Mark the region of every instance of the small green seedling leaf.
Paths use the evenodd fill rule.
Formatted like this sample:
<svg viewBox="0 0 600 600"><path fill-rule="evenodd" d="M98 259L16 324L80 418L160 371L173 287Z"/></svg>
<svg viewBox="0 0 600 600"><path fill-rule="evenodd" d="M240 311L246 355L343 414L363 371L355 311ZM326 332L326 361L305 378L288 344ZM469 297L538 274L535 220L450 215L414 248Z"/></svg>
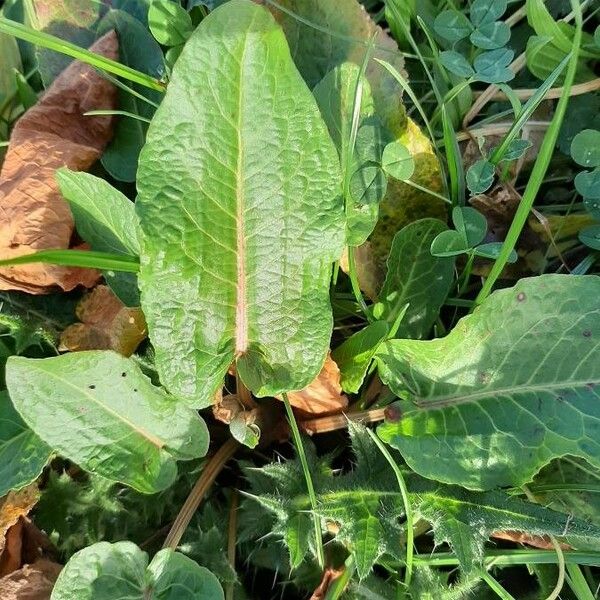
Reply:
<svg viewBox="0 0 600 600"><path fill-rule="evenodd" d="M0 396L0 497L5 496L10 490L18 490L36 480L49 460L52 454L52 448L42 441L23 421L14 407L6 391L1 391Z"/></svg>
<svg viewBox="0 0 600 600"><path fill-rule="evenodd" d="M378 164L372 163L366 163L353 173L350 180L350 193L352 200L358 204L373 204L381 202L385 196L387 185L387 179L384 171Z"/></svg>
<svg viewBox="0 0 600 600"><path fill-rule="evenodd" d="M470 34L470 41L479 48L486 50L492 50L501 48L507 44L510 39L511 33L510 27L506 23L498 21L499 22L488 23L480 26Z"/></svg>
<svg viewBox="0 0 600 600"><path fill-rule="evenodd" d="M244 418L243 413L241 413L233 418L229 425L231 434L238 442L252 449L256 447L260 440L261 431L260 431L259 427L254 424L248 424Z"/></svg>
<svg viewBox="0 0 600 600"><path fill-rule="evenodd" d="M495 170L493 164L483 158L474 163L468 170L466 176L466 181L468 189L474 194L480 194L485 192L492 186L495 175Z"/></svg>
<svg viewBox="0 0 600 600"><path fill-rule="evenodd" d="M120 481L144 493L153 493L166 488L173 483L177 474L176 459L185 460L203 456L208 448L209 435L205 424L198 414L153 385L134 361L111 351L86 351L43 359L32 359L13 356L8 359L6 370L6 382L12 402L28 426L48 445L83 468L113 481Z"/></svg>
<svg viewBox="0 0 600 600"><path fill-rule="evenodd" d="M571 153L573 160L583 167L592 168L600 166L600 131L589 129L585 129L576 135L573 140L571 146Z"/></svg>
<svg viewBox="0 0 600 600"><path fill-rule="evenodd" d="M439 57L442 64L447 70L460 77L470 78L474 75L475 71L463 55L453 50L447 50L440 53Z"/></svg>
<svg viewBox="0 0 600 600"><path fill-rule="evenodd" d="M432 255L436 257L453 257L467 252L470 248L466 245L462 235L458 232L454 230L449 230L440 233L432 242L430 250Z"/></svg>
<svg viewBox="0 0 600 600"><path fill-rule="evenodd" d="M379 346L386 339L391 326L385 321L376 321L352 335L331 354L333 359L340 369L341 387L347 393L357 393L360 389L372 360Z"/></svg>
<svg viewBox="0 0 600 600"><path fill-rule="evenodd" d="M190 16L181 6L178 2L174 2L170 0L153 0L148 12L148 24L153 35L158 42L166 46L178 46L184 44L194 30L192 21Z"/></svg>
<svg viewBox="0 0 600 600"><path fill-rule="evenodd" d="M414 172L415 168L415 163L413 157L407 147L401 143L396 141L386 145L383 152L382 159L382 167L386 174L396 179L403 181L410 179Z"/></svg>
<svg viewBox="0 0 600 600"><path fill-rule="evenodd" d="M475 255L480 257L487 258L494 260L498 258L503 244L500 242L489 242L491 243L482 244L476 247L473 251ZM515 250L513 248L507 262L514 263L518 260L518 256Z"/></svg>
<svg viewBox="0 0 600 600"><path fill-rule="evenodd" d="M600 199L594 198L584 198L584 205L588 213L596 220L600 221Z"/></svg>
<svg viewBox="0 0 600 600"><path fill-rule="evenodd" d="M381 164L383 151L387 145L393 141L392 137L377 118L368 117L363 125L358 129L355 146L355 157L358 164L362 165L369 162Z"/></svg>
<svg viewBox="0 0 600 600"><path fill-rule="evenodd" d="M504 83L514 79L514 73L508 66L511 62L514 56L514 51L504 48L485 52L477 56L474 61L474 66L477 78L486 83Z"/></svg>
<svg viewBox="0 0 600 600"><path fill-rule="evenodd" d="M462 237L466 246L472 248L481 242L484 238L487 232L487 222L484 216L474 208L470 207L454 207L452 214L452 221L457 231Z"/></svg>
<svg viewBox="0 0 600 600"><path fill-rule="evenodd" d="M474 0L470 12L470 19L474 26L477 27L493 23L505 13L507 9L507 0Z"/></svg>
<svg viewBox="0 0 600 600"><path fill-rule="evenodd" d="M576 190L586 199L600 200L600 168L597 168L592 171L584 171L577 174L574 181Z"/></svg>
<svg viewBox="0 0 600 600"><path fill-rule="evenodd" d="M434 21L434 29L437 34L451 42L457 42L467 37L473 31L473 27L465 15L455 10L446 10L439 14Z"/></svg>
<svg viewBox="0 0 600 600"><path fill-rule="evenodd" d="M504 161L508 161L517 160L523 156L527 151L533 145L531 141L522 139L516 139L511 141L503 155L500 162Z"/></svg>
<svg viewBox="0 0 600 600"><path fill-rule="evenodd" d="M584 244L590 248L596 250L600 250L600 225L594 225L589 227L588 227L579 232L579 240Z"/></svg>
<svg viewBox="0 0 600 600"><path fill-rule="evenodd" d="M155 555L152 561L148 565L148 555L131 542L122 541L117 543L99 542L74 554L61 572L52 591L51 600L98 600L102 599L153 600L224 600L224 594L221 586L215 575L186 556L170 549L163 549Z"/></svg>

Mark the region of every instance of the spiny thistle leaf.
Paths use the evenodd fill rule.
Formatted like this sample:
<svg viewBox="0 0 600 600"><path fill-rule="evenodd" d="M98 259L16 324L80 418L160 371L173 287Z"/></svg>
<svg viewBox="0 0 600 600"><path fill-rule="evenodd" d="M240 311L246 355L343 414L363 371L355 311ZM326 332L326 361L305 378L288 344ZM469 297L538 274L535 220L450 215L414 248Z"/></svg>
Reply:
<svg viewBox="0 0 600 600"><path fill-rule="evenodd" d="M349 423L349 429L356 465L350 473L335 475L331 467L331 456L317 457L311 442L304 441L318 501L317 511L329 531L335 533L335 539L355 555L358 575L362 579L368 575L373 565L384 555L401 561L405 553L402 542L404 525L400 520L404 513L402 498L392 471L362 426ZM502 491L474 492L455 486L444 485L407 472L405 476L415 516L432 524L436 544L448 543L456 554L464 572L472 572L482 563L485 542L494 531L519 531L537 535L568 536L571 543L600 537L600 529L579 519L570 519L567 515L509 496ZM246 514L254 512L252 519L256 525L259 519L249 501L255 501L270 515L273 535L282 539L288 548L292 568L297 567L308 554L314 555L309 528L310 503L306 491L300 465L296 459L268 465L259 469L245 469L251 492L242 508Z"/></svg>

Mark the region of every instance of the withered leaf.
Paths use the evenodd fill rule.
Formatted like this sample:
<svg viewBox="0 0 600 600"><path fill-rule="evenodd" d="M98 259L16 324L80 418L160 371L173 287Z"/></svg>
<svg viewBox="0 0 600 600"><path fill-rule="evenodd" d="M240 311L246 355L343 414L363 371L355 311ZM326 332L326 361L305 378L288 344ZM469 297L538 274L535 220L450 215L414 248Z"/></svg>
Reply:
<svg viewBox="0 0 600 600"><path fill-rule="evenodd" d="M360 246L354 248L354 255L357 277L360 289L372 301L376 301L378 293L383 284L384 276L383 270L373 251L371 243L367 241ZM348 252L350 250L346 247L340 259L340 268L348 275L350 271Z"/></svg>
<svg viewBox="0 0 600 600"><path fill-rule="evenodd" d="M26 516L37 502L40 496L37 485L33 484L21 490L9 492L0 503L0 577L8 574L21 567L22 533L22 525L21 518Z"/></svg>
<svg viewBox="0 0 600 600"><path fill-rule="evenodd" d="M61 335L60 346L60 351L74 351L112 349L125 356L130 356L137 348L147 335L147 331L144 316L140 308L127 308L115 295L108 286L100 285L82 299L76 309L76 314L81 322L69 326Z"/></svg>
<svg viewBox="0 0 600 600"><path fill-rule="evenodd" d="M30 565L26 565L22 568L0 579L0 589L2 592L1 600L49 600L53 586L62 568L62 566L48 560L41 559Z"/></svg>
<svg viewBox="0 0 600 600"><path fill-rule="evenodd" d="M18 121L13 130L7 154L0 175L0 258L7 259L45 249L64 249L78 246L73 244L74 222L68 205L59 192L54 177L56 169L66 166L73 170L87 170L99 157L112 136L112 116L85 117L83 113L93 110L115 108L117 95L115 87L92 68L78 61L72 63L53 83L37 105L33 107ZM95 270L40 264L33 264L0 269L0 289L24 291L35 294L49 293L59 288L68 291L79 285L91 287L100 276ZM109 32L92 46L90 50L112 59L118 60L118 42L115 32Z"/></svg>
<svg viewBox="0 0 600 600"><path fill-rule="evenodd" d="M323 415L342 412L348 405L348 400L346 396L342 394L342 389L340 383L340 372L338 367L330 355L328 355L321 371L315 380L308 386L302 390L290 392L287 394L290 404L308 416Z"/></svg>

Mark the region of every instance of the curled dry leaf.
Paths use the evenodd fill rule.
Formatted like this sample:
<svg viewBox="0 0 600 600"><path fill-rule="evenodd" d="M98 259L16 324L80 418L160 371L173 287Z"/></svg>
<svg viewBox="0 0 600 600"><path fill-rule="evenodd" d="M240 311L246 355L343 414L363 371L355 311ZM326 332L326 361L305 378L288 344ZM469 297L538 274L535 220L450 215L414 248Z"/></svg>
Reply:
<svg viewBox="0 0 600 600"><path fill-rule="evenodd" d="M116 105L116 88L92 68L78 61L71 64L53 83L38 104L29 110L15 125L0 176L0 258L6 259L46 249L63 249L72 247L74 224L68 204L61 196L54 178L55 171L63 165L73 170L87 170L99 157L112 136L112 117L103 116L85 117L84 112L101 109L114 109ZM0 269L0 289L24 291L35 294L49 293L59 288L68 291L79 285L91 287L100 276L95 270L40 264L33 264ZM118 61L118 42L115 32L109 32L89 49L96 53Z"/></svg>
<svg viewBox="0 0 600 600"><path fill-rule="evenodd" d="M18 491L12 491L1 501L0 508L0 577L8 574L21 567L22 533L22 523L21 518L26 516L37 502L40 496L37 485L33 484Z"/></svg>
<svg viewBox="0 0 600 600"><path fill-rule="evenodd" d="M147 330L144 316L140 308L127 308L115 295L108 286L100 285L82 299L76 309L76 314L81 322L71 325L62 333L59 346L60 351L73 351L109 349L114 350L125 356L130 356L145 338L147 334Z"/></svg>
<svg viewBox="0 0 600 600"><path fill-rule="evenodd" d="M492 533L491 537L498 539L501 539L523 544L533 547L546 550L554 550L555 548L549 536L545 535L537 535L524 532L512 531L506 530L508 531L500 531ZM558 543L562 550L571 550L572 548L569 544L563 543Z"/></svg>
<svg viewBox="0 0 600 600"><path fill-rule="evenodd" d="M26 565L22 568L0 579L1 600L49 600L53 586L62 568L62 566L48 560L41 559L30 565Z"/></svg>
<svg viewBox="0 0 600 600"><path fill-rule="evenodd" d="M315 380L308 386L302 390L287 393L290 404L308 416L324 415L338 413L347 408L348 404L348 400L346 396L342 394L340 382L340 372L338 366L333 360L330 355L328 355L321 371Z"/></svg>

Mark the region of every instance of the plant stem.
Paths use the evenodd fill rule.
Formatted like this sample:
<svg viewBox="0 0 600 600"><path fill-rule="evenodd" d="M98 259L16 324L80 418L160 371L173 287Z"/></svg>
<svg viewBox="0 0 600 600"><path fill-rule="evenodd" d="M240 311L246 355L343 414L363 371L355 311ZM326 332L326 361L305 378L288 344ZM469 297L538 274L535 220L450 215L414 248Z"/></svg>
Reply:
<svg viewBox="0 0 600 600"><path fill-rule="evenodd" d="M404 581L406 587L409 588L412 577L414 549L414 527L412 510L409 498L409 495L405 480L400 469L387 449L374 432L369 429L366 430L390 465L395 474L404 504L406 519L406 565Z"/></svg>
<svg viewBox="0 0 600 600"><path fill-rule="evenodd" d="M301 463L306 483L312 510L313 518L317 559L320 568L323 569L325 564L320 518L317 513L317 501L312 479L298 426L288 398L287 393L282 394L285 408L297 453Z"/></svg>
<svg viewBox="0 0 600 600"><path fill-rule="evenodd" d="M559 99L554 116L543 140L538 157L535 163L528 183L499 255L492 267L490 273L476 299L476 304L482 303L490 293L496 281L502 272L516 244L526 222L543 180L553 154L560 129L566 110L569 99L569 94L577 69L579 52L582 36L582 16L579 0L571 0L576 22L576 27L573 42L573 47L564 82L564 95Z"/></svg>

